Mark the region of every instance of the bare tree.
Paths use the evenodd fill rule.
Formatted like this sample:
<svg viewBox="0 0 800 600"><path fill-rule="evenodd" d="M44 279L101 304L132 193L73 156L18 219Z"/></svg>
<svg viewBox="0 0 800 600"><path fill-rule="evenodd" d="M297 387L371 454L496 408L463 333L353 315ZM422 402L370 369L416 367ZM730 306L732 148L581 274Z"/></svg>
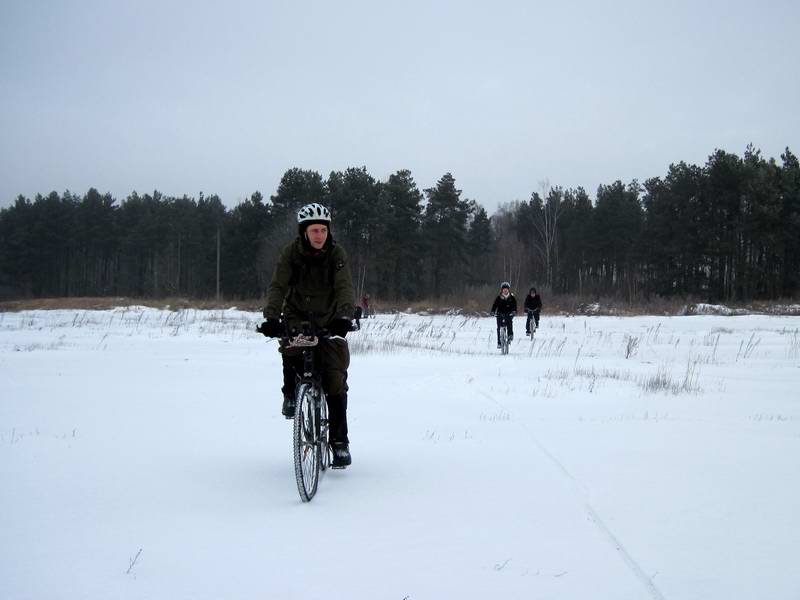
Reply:
<svg viewBox="0 0 800 600"><path fill-rule="evenodd" d="M559 187L552 188L548 178L539 182L539 187L543 204L540 211L537 211L534 221L534 226L538 234L537 246L545 266L547 286L552 287L558 263L558 246L557 242L558 222L562 212L563 204L563 190Z"/></svg>

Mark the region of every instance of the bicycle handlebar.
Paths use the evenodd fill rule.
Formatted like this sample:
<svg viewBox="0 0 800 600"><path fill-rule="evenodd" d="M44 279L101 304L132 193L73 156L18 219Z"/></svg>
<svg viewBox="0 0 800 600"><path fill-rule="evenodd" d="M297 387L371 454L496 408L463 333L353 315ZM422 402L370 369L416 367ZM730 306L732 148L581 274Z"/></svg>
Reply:
<svg viewBox="0 0 800 600"><path fill-rule="evenodd" d="M293 337L284 337L280 339L286 342L287 347L291 348L312 347L318 345L320 339L326 339L331 336L325 335L326 336L318 335L308 336L304 334L300 333Z"/></svg>
<svg viewBox="0 0 800 600"><path fill-rule="evenodd" d="M325 328L318 328L309 322L303 322L300 328L293 328L292 331L287 331L285 322L281 320L280 324L283 331L280 335L271 335L266 331L266 322L256 326L256 332L260 333L266 337L278 339L285 341L290 341L300 336L311 337L315 338L326 339L333 337L329 329Z"/></svg>

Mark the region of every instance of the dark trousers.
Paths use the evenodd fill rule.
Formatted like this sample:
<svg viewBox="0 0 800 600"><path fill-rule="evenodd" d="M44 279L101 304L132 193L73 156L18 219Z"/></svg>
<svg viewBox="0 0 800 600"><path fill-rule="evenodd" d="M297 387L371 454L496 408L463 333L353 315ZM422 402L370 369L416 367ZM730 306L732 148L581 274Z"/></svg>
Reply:
<svg viewBox="0 0 800 600"><path fill-rule="evenodd" d="M504 324L506 327L509 338L509 340L513 338L513 319L512 315L496 315L497 323L497 343L500 344L500 329Z"/></svg>
<svg viewBox="0 0 800 600"><path fill-rule="evenodd" d="M321 339L319 343L313 350L315 367L321 375L322 387L326 394L329 417L330 441L348 442L348 430L346 414L347 408L347 393L349 388L347 382L347 371L350 361L349 348L345 339ZM296 386L303 368L302 348L282 348L283 378L282 391L284 395L294 396Z"/></svg>
<svg viewBox="0 0 800 600"><path fill-rule="evenodd" d="M530 334L531 330L531 320L534 320L536 329L537 328L538 330L540 311L538 310L534 311L527 311L526 329L526 333Z"/></svg>

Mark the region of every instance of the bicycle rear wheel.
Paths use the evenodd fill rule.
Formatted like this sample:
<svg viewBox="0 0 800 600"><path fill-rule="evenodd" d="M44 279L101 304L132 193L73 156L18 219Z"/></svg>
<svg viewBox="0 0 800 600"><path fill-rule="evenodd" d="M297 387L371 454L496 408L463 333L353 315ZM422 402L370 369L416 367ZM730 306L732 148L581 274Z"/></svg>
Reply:
<svg viewBox="0 0 800 600"><path fill-rule="evenodd" d="M319 429L318 416L315 409L315 391L312 385L307 383L303 383L298 386L296 393L296 406L294 424L293 446L295 473L298 491L303 502L309 502L314 496L318 487L320 467L320 446L318 442Z"/></svg>
<svg viewBox="0 0 800 600"><path fill-rule="evenodd" d="M327 400L325 393L320 388L319 392L320 396L320 429L319 441L320 463L320 467L322 471L326 471L329 467L331 462L331 457L329 441L329 422Z"/></svg>

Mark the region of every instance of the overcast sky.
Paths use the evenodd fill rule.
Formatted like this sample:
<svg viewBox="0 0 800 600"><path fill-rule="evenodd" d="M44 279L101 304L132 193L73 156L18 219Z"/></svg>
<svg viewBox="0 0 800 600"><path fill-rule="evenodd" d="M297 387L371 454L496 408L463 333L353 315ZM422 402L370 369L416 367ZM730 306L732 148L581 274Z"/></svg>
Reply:
<svg viewBox="0 0 800 600"><path fill-rule="evenodd" d="M438 2L434 0L281 2L58 1L0 0L0 206L7 206L17 196L68 190L82 194L93 186L122 200L133 191L178 195L217 194L231 207L258 189L267 197L274 192L284 171L295 166L322 173L364 165L380 181L400 169L410 169L420 189L433 186L444 173L451 172L463 194L493 212L499 203L528 199L543 179L564 187L583 186L593 198L598 185L664 175L671 162L703 164L716 147L741 155L750 142L778 161L786 145L800 155L800 3L793 1L521 1Z"/></svg>

